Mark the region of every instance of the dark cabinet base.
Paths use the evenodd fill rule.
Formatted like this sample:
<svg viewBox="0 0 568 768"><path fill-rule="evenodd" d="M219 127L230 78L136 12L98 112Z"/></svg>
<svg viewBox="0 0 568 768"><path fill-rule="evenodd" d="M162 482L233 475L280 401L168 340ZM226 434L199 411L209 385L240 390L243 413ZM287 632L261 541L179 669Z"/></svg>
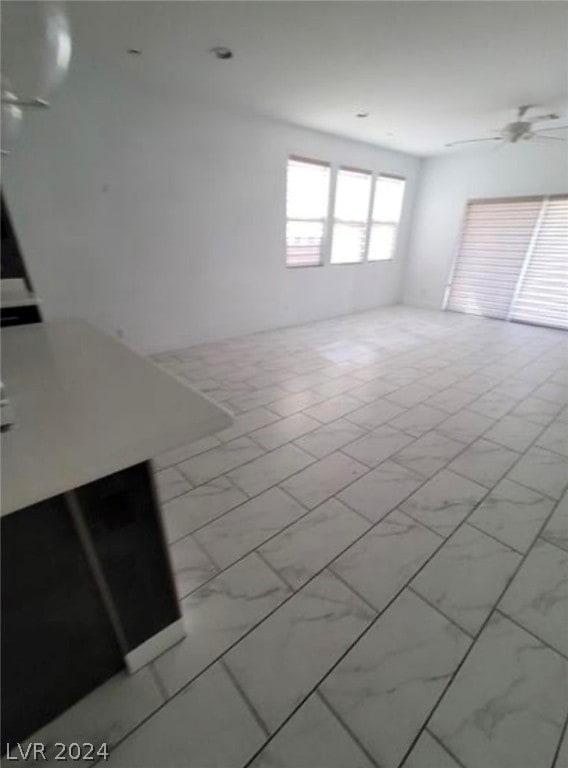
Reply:
<svg viewBox="0 0 568 768"><path fill-rule="evenodd" d="M149 465L144 463L107 477L59 497L55 497L2 518L2 635L1 650L2 672L2 754L8 743L20 742L124 667L124 656L179 619L180 614Z"/></svg>

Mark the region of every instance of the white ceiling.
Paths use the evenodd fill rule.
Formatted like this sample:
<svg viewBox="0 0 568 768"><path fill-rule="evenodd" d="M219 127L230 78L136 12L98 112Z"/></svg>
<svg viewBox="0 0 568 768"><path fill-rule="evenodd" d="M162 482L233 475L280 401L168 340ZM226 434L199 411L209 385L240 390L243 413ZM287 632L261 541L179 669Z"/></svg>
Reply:
<svg viewBox="0 0 568 768"><path fill-rule="evenodd" d="M512 119L518 104L533 104L561 111L568 124L568 3L560 1L457 2L403 1L386 2L76 2L69 4L77 52L84 48L103 68L124 69L144 86L174 93L180 99L196 97L252 111L280 120L420 155L446 153L445 142L488 135ZM227 45L234 50L235 58L227 63L216 60L208 51L214 45ZM128 56L126 48L141 48L142 56ZM354 113L364 110L371 116L359 120Z"/></svg>

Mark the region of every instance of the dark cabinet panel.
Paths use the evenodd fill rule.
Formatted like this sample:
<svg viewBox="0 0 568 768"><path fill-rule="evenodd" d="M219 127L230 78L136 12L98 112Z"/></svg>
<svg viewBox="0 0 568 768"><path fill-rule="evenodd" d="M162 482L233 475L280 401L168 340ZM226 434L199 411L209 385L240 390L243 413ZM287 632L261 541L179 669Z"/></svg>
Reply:
<svg viewBox="0 0 568 768"><path fill-rule="evenodd" d="M121 653L63 497L55 497L2 518L1 563L2 630L1 643L2 671L2 746L23 739L106 680L124 665Z"/></svg>
<svg viewBox="0 0 568 768"><path fill-rule="evenodd" d="M128 650L132 650L163 629L180 618L180 614L158 507L155 497L149 463L143 463L106 477L77 489L76 494L89 535L122 627Z"/></svg>

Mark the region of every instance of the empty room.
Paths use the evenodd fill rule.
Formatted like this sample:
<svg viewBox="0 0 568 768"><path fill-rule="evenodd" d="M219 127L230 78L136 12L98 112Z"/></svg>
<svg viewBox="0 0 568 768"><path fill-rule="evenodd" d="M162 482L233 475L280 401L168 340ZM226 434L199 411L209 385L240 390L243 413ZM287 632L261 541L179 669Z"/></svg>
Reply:
<svg viewBox="0 0 568 768"><path fill-rule="evenodd" d="M77 763L129 768L568 768L568 3L563 0L185 1L3 0L1 6L2 144L1 357L1 556L2 766Z"/></svg>

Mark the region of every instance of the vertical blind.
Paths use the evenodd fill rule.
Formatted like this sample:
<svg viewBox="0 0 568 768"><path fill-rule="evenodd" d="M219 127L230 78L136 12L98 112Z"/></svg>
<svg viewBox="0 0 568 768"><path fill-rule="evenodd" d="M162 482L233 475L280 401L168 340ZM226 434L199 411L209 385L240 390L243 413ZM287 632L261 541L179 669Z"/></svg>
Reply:
<svg viewBox="0 0 568 768"><path fill-rule="evenodd" d="M507 319L566 328L568 324L567 312L568 270L568 197L540 198L533 198L474 201L468 204L460 248L453 270L446 303L446 309L501 319Z"/></svg>
<svg viewBox="0 0 568 768"><path fill-rule="evenodd" d="M371 172L344 168L340 168L337 175L331 256L331 263L354 263L361 262L365 256L372 178Z"/></svg>
<svg viewBox="0 0 568 768"><path fill-rule="evenodd" d="M300 158L289 158L287 169L287 189L286 202L287 210L286 233L286 265L291 266L312 266L321 264L322 260L329 199L330 165Z"/></svg>

